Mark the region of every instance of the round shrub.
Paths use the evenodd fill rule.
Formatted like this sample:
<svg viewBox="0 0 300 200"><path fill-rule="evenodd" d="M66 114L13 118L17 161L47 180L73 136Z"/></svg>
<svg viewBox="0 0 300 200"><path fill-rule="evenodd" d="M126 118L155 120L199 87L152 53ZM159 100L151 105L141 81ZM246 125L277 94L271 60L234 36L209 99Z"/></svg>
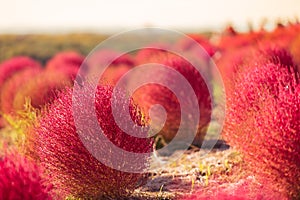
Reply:
<svg viewBox="0 0 300 200"><path fill-rule="evenodd" d="M134 60L129 54L125 54L118 57L118 53L114 51L110 50L100 50L98 51L93 53L91 57L89 57L87 61L88 65L93 65L94 68L96 66L94 65L101 67L105 67L101 65L106 62L109 62L110 64L105 70L102 75L99 81L100 84L107 85L115 85L122 76L123 75L131 69L135 64Z"/></svg>
<svg viewBox="0 0 300 200"><path fill-rule="evenodd" d="M98 199L103 198L120 198L123 196L129 195L132 191L146 180L145 174L124 172L113 169L103 164L94 157L84 146L76 130L72 108L72 89L67 89L65 92L60 94L58 99L43 112L36 128L32 134L34 139L33 146L42 166L46 168L46 173L50 176L49 180L53 183L55 191L63 197L70 196L87 199L92 198ZM144 153L149 152L152 148L152 143L151 139L136 138L125 133L119 128L113 118L110 99L111 99L113 88L109 86L98 86L95 95L95 109L99 124L107 138L117 146L127 151L139 153ZM141 125L143 124L141 116L136 107L131 103L129 107L131 112L132 119ZM88 127L87 134L91 135L90 140L94 138L92 127ZM85 108L87 103L82 101L82 113L87 112ZM118 108L124 111L125 107L120 99L119 103L123 106ZM126 159L121 156L115 159L123 159L126 163ZM91 117L94 113L86 113ZM145 160L145 167L149 161ZM82 95L90 95L83 92ZM88 119L84 118L83 121Z"/></svg>
<svg viewBox="0 0 300 200"><path fill-rule="evenodd" d="M35 108L41 109L45 105L53 102L56 97L57 92L72 84L69 78L63 74L59 74L48 71L44 71L44 72L39 74L30 80L25 84L23 84L17 91L13 103L13 110L22 110L26 101L26 98L30 99L31 105Z"/></svg>
<svg viewBox="0 0 300 200"><path fill-rule="evenodd" d="M268 63L249 67L240 73L234 84L234 88L228 96L227 103L227 111L223 136L228 143L243 153L244 158L250 169L258 179L265 178L280 192L294 198L298 197L300 189L300 132L300 122L299 124L300 111L299 74L293 66L285 66L281 64Z"/></svg>
<svg viewBox="0 0 300 200"><path fill-rule="evenodd" d="M230 49L224 52L223 52L219 58L215 58L216 65L221 75L225 85L226 89L231 87L230 86L232 81L232 79L234 79L236 74L239 70L240 66L242 66L250 60L249 57L254 50L254 46L244 46L246 47L241 47L237 49ZM213 72L214 75L218 72L214 71Z"/></svg>
<svg viewBox="0 0 300 200"><path fill-rule="evenodd" d="M206 85L205 81L201 75L189 62L178 56L162 50L148 49L143 49L144 53L140 54L151 54L148 58L140 56L139 58L143 58L138 62L151 63L155 63L170 67L182 75L187 82L189 83L193 90L194 91L180 91L180 94L187 99L191 99L192 92L194 92L197 98L197 104L199 107L200 116L196 133L191 132L192 129L189 124L192 119L181 121L181 115L185 116L189 113L181 113L181 109L189 111L190 104L188 103L179 102L175 94L165 86L175 87L177 88L181 87L176 82L176 77L172 76L166 71L156 71L153 69L150 74L145 74L145 76L155 76L164 86L156 84L147 84L137 89L134 94L133 97L136 102L144 111L149 118L152 118L148 116L151 106L157 104L163 106L167 114L165 124L159 132L158 135L162 135L166 142L170 142L175 136L178 131L180 126L185 128L185 135L180 139L184 142L187 135L193 134L194 139L193 144L199 146L201 146L203 140L206 134L206 131L211 118L211 106L212 100L210 96L209 89L210 85ZM132 81L138 81L139 77L135 77Z"/></svg>
<svg viewBox="0 0 300 200"><path fill-rule="evenodd" d="M156 62L160 60L161 58L164 59L169 55L175 55L170 52L167 51L168 47L169 48L166 44L161 44L160 43L151 45L153 47L151 48L144 48L138 51L135 56L135 60L137 65L147 64L148 63L152 62Z"/></svg>
<svg viewBox="0 0 300 200"><path fill-rule="evenodd" d="M179 41L178 44L178 46L184 50L188 51L188 50L192 49L195 44L196 43L197 43L202 46L209 56L211 57L215 54L217 49L216 48L213 44L211 44L209 40L203 36L199 34L189 34L188 36L196 42L194 43L189 40L184 39Z"/></svg>
<svg viewBox="0 0 300 200"><path fill-rule="evenodd" d="M296 69L296 65L292 56L289 51L286 50L286 49L276 45L269 46L268 44L264 44L259 50L254 53L251 58L250 57L247 64L250 66L253 65L262 65L268 63L278 64L279 65L289 67Z"/></svg>
<svg viewBox="0 0 300 200"><path fill-rule="evenodd" d="M15 57L8 60L0 64L0 90L6 80L8 80L11 76L15 74L15 73L28 68L39 68L41 67L39 63L28 57L24 56L18 56L20 57Z"/></svg>
<svg viewBox="0 0 300 200"><path fill-rule="evenodd" d="M226 52L222 55L220 59L216 60L217 65L222 75L225 86L228 93L234 88L235 82L240 82L239 73L246 73L253 67L259 67L263 65L270 64L274 64L289 68L293 68L293 70L296 70L296 66L290 53L286 50L276 45L269 46L268 44L264 44L259 48L252 46L248 46L237 50L233 50Z"/></svg>
<svg viewBox="0 0 300 200"><path fill-rule="evenodd" d="M54 57L49 60L46 65L46 70L53 71L57 73L62 73L66 75L72 79L73 80L74 80L80 67L84 60L84 56L79 54L79 53L72 51L65 51L63 52L57 53Z"/></svg>
<svg viewBox="0 0 300 200"><path fill-rule="evenodd" d="M254 45L258 43L263 37L264 36L264 32L259 32L239 33L235 33L237 32L228 34L225 33L217 42L217 48L222 51L220 52L236 49L237 51L240 47L241 48Z"/></svg>
<svg viewBox="0 0 300 200"><path fill-rule="evenodd" d="M17 73L4 83L0 97L1 106L0 108L2 112L6 114L10 114L15 113L15 111L13 107L13 103L17 92L19 88L31 81L36 76L41 73L42 70L38 68L37 69L33 69L29 68Z"/></svg>
<svg viewBox="0 0 300 200"><path fill-rule="evenodd" d="M207 79L212 80L213 71L213 67L211 66L215 63L211 63L212 60L211 60L214 55L217 51L217 48L210 42L208 38L199 34L189 34L188 37L190 38L184 38L178 41L176 45L178 49L182 50L183 52L192 54L192 52L197 59L198 60L202 60L200 61L205 63L200 66L203 68L203 72L205 72L205 77L206 75ZM202 50L198 50L201 49L202 47ZM198 47L200 46L201 48Z"/></svg>
<svg viewBox="0 0 300 200"><path fill-rule="evenodd" d="M41 170L36 164L29 160L16 153L7 153L2 157L0 157L0 198L3 199L26 200L30 200L34 199L39 200L52 199L50 193L51 189L51 185L47 184L46 179L43 175Z"/></svg>
<svg viewBox="0 0 300 200"><path fill-rule="evenodd" d="M278 24L278 25L274 30L270 32L266 32L264 35L264 41L269 43L270 44L275 44L283 48L288 49L290 46L295 37L299 34L299 25L295 24L283 26L282 24Z"/></svg>
<svg viewBox="0 0 300 200"><path fill-rule="evenodd" d="M24 56L18 56L5 61L4 62L0 64L0 94L2 93L2 89L5 82L8 80L16 73L26 69L40 69L41 67L39 63L28 57ZM1 111L0 109L0 127L3 127L4 125L4 121L1 116L2 109ZM0 100L0 106L2 103L0 98Z"/></svg>

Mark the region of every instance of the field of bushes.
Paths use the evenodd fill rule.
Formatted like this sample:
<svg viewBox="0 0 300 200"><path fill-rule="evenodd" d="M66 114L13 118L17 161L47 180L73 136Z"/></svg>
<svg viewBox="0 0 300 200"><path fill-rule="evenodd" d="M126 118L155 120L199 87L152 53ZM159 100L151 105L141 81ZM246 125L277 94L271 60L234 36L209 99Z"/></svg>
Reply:
<svg viewBox="0 0 300 200"><path fill-rule="evenodd" d="M295 23L279 24L272 30L251 30L247 32L239 32L230 26L220 33L204 34L187 34L195 41L203 47L207 53L204 58L215 63L217 70L208 64L205 70L211 81L207 83L198 71L187 61L174 53L154 48L147 48L123 55L112 61L99 80L94 91L88 80L79 80L76 76L87 55L97 44L106 39L108 35L84 34L56 35L0 35L0 199L168 199L191 200L300 200L300 23ZM195 102L187 101L182 104L171 90L155 83L143 86L132 95L127 107L123 92L113 90L121 76L130 70L147 63L157 63L169 66L181 74L188 82L193 90L193 95L188 91L179 91L188 100L195 96ZM98 124L107 138L116 146L129 152L146 155L150 152L154 152L153 156L146 156L129 163L123 155L111 159L124 160L119 169L112 168L99 161L85 146L82 140L95 143L100 139L93 131L95 126L87 116L92 116L87 92L94 93L94 107ZM147 131L151 123L151 105L161 104L167 113L166 122L156 136L141 138L129 135L115 123L113 110L117 108L121 122L133 130L140 128ZM222 124L210 116L220 108L213 108L214 98L219 98L220 88L216 87L213 80L219 72L223 80L226 97L223 105L218 105L226 110L221 136L213 131ZM187 151L178 147L158 155L158 150L168 145L176 135L180 126L185 126L185 131L180 140L185 141L192 129L192 123L196 123L196 135ZM176 85L172 74L154 69L151 74L171 85ZM100 51L98 56L89 58L92 64L102 59L113 59L117 53L108 49ZM137 162L146 169L150 167L154 170L136 173L120 170L124 167ZM181 108L196 110L194 103L201 114L199 120L181 118L181 115L188 116ZM178 41L174 44L186 51L193 49L195 44ZM80 98L74 102L74 84L87 86L87 91L76 91ZM85 128L84 139L78 134L76 118ZM165 163L180 154L179 158L161 167L155 157L159 156ZM204 140L216 143L212 150L202 145ZM108 146L103 156L109 155L112 149ZM80 106L81 110L74 115L74 106ZM133 128L127 123L129 119L134 122ZM109 100L116 97L116 105ZM121 115L129 109L129 116ZM90 69L89 62L84 67ZM210 95L210 88L215 92ZM164 44L155 44L159 47Z"/></svg>

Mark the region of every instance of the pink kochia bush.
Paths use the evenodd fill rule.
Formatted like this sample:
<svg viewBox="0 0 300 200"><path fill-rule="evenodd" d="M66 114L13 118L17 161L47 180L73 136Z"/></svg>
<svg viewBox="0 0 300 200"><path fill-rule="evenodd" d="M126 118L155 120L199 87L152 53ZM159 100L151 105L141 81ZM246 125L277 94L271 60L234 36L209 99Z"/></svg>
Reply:
<svg viewBox="0 0 300 200"><path fill-rule="evenodd" d="M203 72L205 72L205 77L206 75L207 79L212 80L212 76L214 72L212 67L213 63L211 63L212 59L212 58L217 51L217 48L210 42L208 38L199 34L189 34L187 39L185 36L183 39L179 40L176 46L179 50L186 52L184 53L188 53L188 52L197 58L197 60L202 60L200 61L206 63L201 65L202 69L203 67Z"/></svg>
<svg viewBox="0 0 300 200"><path fill-rule="evenodd" d="M261 65L268 63L278 64L279 65L288 67L297 68L293 58L289 51L277 45L269 46L268 44L264 44L259 50L254 53L254 55L250 56L248 60L248 65L252 65L256 66Z"/></svg>
<svg viewBox="0 0 300 200"><path fill-rule="evenodd" d="M158 104L164 107L167 114L165 124L159 132L158 134L164 137L166 142L170 142L177 134L180 127L184 129L185 134L177 137L181 142L190 143L184 140L192 135L194 139L193 144L196 145L201 146L203 140L206 134L206 131L211 118L211 104L212 100L209 91L210 84L204 81L204 79L197 69L184 59L178 56L160 49L144 49L139 52L137 56L140 60L136 61L140 64L156 63L170 68L180 74L190 85L192 89L184 89L180 87L182 83L178 83L178 77L166 70L165 71L153 68L153 70L133 79L133 81L137 81L139 77L143 78L147 76L156 78L162 84L147 84L136 90L133 96L134 100L139 104L147 115L152 105ZM199 125L196 129L196 134L193 130L190 123L194 118L194 116L190 117L190 109L194 110L193 106L198 106L200 114L199 121L195 123ZM187 101L180 103L178 97L168 88L173 88L181 89L178 93ZM193 93L195 93L197 102L193 102L191 99ZM149 55L148 57L141 55ZM184 120L181 120L182 115ZM181 114L181 107L183 111Z"/></svg>
<svg viewBox="0 0 300 200"><path fill-rule="evenodd" d="M43 113L33 134L34 139L32 143L33 147L42 166L44 166L51 182L54 184L54 188L61 197L71 196L79 198L104 198L103 196L111 198L119 198L121 196L130 194L133 190L146 180L145 174L124 172L113 169L103 164L90 153L83 144L76 130L72 107L72 88L60 94L58 99ZM95 94L95 109L99 124L107 138L115 145L127 151L138 153L146 153L151 151L152 147L152 139L134 137L122 131L117 125L113 117L110 100L112 95L113 88L109 86L98 86ZM140 111L131 102L128 106L133 120L138 125L144 125ZM93 127L88 127L84 134L88 134L91 143L98 133L93 133ZM82 108L82 113L88 112L87 106L87 102L83 101L81 106ZM121 105L118 112L123 112L125 108L120 98L118 105ZM126 161L126 157L119 156L112 159L120 159ZM83 124L90 119L81 117ZM108 155L110 151L108 147L104 156ZM146 168L148 162L148 158L144 160ZM93 116L93 113L85 113L89 116ZM81 95L84 96L89 94L82 92ZM117 98L121 97L117 93Z"/></svg>
<svg viewBox="0 0 300 200"><path fill-rule="evenodd" d="M260 63L255 66L245 67L243 72L241 72L235 81L234 87L227 99L227 116L223 136L228 143L243 153L246 162L249 166L249 168L259 179L263 177L267 179L275 189L292 198L299 198L300 184L300 95L299 74L295 66L286 66L284 60L275 59L276 63L267 58L268 62L264 64Z"/></svg>
<svg viewBox="0 0 300 200"><path fill-rule="evenodd" d="M41 67L39 63L32 59L28 57L24 56L18 56L5 61L4 62L0 64L0 95L2 92L3 86L5 83L7 81L15 74L22 71L26 69L40 69ZM0 128L4 126L4 121L1 116L1 112L3 112L0 106ZM2 104L2 100L0 98L0 105Z"/></svg>
<svg viewBox="0 0 300 200"><path fill-rule="evenodd" d="M30 99L31 104L34 108L41 109L46 105L51 103L57 98L56 94L67 86L71 86L72 84L70 80L66 75L62 74L58 74L53 72L48 71L44 71L34 77L26 83L19 87L15 95L13 102L13 110L22 110L24 107L25 102L26 104L26 99Z"/></svg>
<svg viewBox="0 0 300 200"><path fill-rule="evenodd" d="M131 55L127 54L119 55L118 52L111 50L99 50L95 52L88 58L87 63L89 63L87 67L93 70L93 68L105 68L104 63L110 64L109 65L105 70L101 76L99 83L105 85L109 84L110 85L115 85L123 75L131 69L135 64L134 60Z"/></svg>
<svg viewBox="0 0 300 200"><path fill-rule="evenodd" d="M230 49L222 53L222 55L219 59L215 58L216 65L219 71L220 72L226 88L230 88L230 87L232 80L235 76L241 65L245 64L245 62L249 61L249 55L252 51L253 53L254 47L252 46L247 46L237 49L239 50L234 49ZM217 70L213 71L214 75L216 75L217 71L215 71Z"/></svg>
<svg viewBox="0 0 300 200"><path fill-rule="evenodd" d="M34 199L37 200L41 200L52 199L50 195L51 185L47 184L46 179L43 175L41 170L35 163L16 153L7 153L2 157L0 157L0 199L26 200L30 200Z"/></svg>
<svg viewBox="0 0 300 200"><path fill-rule="evenodd" d="M15 57L8 60L4 62L0 65L0 89L6 80L7 80L13 75L17 72L21 71L28 68L39 68L41 67L39 63L28 57L24 56L18 56L20 57Z"/></svg>
<svg viewBox="0 0 300 200"><path fill-rule="evenodd" d="M1 105L0 109L1 109L3 113L10 114L15 113L14 104L13 106L15 97L18 92L18 90L29 82L37 76L43 71L40 68L34 69L29 68L15 74L8 80L5 82L2 88L2 91L0 95L0 99Z"/></svg>
<svg viewBox="0 0 300 200"><path fill-rule="evenodd" d="M189 41L191 40L186 40L184 39L179 41L179 48L180 46L183 50L187 50L192 49L195 44L195 43L201 45L210 57L211 57L215 54L217 49L216 48L206 37L199 34L190 34L187 36L194 40L194 42Z"/></svg>
<svg viewBox="0 0 300 200"><path fill-rule="evenodd" d="M73 80L74 80L80 67L84 60L84 56L79 54L79 53L72 51L65 51L57 54L51 59L47 62L46 66L46 70L67 75L69 77Z"/></svg>

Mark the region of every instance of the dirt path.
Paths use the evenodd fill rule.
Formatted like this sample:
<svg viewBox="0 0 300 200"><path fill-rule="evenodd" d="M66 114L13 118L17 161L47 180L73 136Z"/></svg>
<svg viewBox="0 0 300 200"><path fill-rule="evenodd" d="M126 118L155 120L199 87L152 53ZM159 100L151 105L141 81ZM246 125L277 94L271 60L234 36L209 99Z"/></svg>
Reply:
<svg viewBox="0 0 300 200"><path fill-rule="evenodd" d="M183 195L190 194L199 188L205 188L208 184L213 184L214 180L213 177L222 176L226 179L226 175L230 174L232 168L241 162L241 156L233 150L228 148L220 148L220 145L219 148L215 148L211 151L204 149L192 149L184 152L180 151L176 151L172 156L160 157L154 161L152 174L150 173L148 182L143 186L136 190L130 199L175 199ZM179 159L173 162L167 162L173 158L179 156L177 155L182 154ZM161 165L162 162L167 164Z"/></svg>

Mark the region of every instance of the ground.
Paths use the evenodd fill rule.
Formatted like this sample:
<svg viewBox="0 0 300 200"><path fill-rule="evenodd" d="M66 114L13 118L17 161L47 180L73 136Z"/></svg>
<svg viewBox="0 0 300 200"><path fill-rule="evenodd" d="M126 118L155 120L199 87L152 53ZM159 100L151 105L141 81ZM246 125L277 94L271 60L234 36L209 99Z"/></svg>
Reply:
<svg viewBox="0 0 300 200"><path fill-rule="evenodd" d="M242 158L240 154L226 145L219 141L213 150L194 148L183 152L179 150L174 152L171 156L160 157L154 161L153 169L149 176L149 181L144 185L136 190L129 199L173 199L193 193L197 189L205 189L215 184L218 184L223 181L226 182L232 182L233 177L230 176L234 167L240 166L242 162ZM182 153L178 160L162 165L158 165L171 159Z"/></svg>

